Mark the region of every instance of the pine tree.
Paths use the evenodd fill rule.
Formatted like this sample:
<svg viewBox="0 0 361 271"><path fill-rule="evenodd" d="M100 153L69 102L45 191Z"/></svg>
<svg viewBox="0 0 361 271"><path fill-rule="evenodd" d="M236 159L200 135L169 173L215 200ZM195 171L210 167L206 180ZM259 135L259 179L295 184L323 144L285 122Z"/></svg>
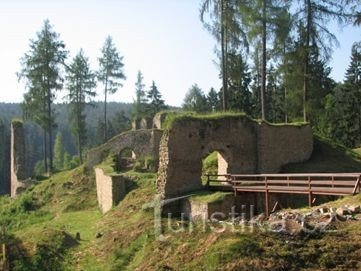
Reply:
<svg viewBox="0 0 361 271"><path fill-rule="evenodd" d="M69 153L67 152L64 153L63 163L63 167L66 171L67 170L71 169L71 157Z"/></svg>
<svg viewBox="0 0 361 271"><path fill-rule="evenodd" d="M321 50L320 54L324 56L327 60L330 56L332 46L338 43L336 36L332 32L328 30L327 26L332 19L339 24L350 22L354 22L357 17L357 13L355 11L355 4L353 1L345 0L336 1L326 0L306 0L304 1L299 1L300 4L296 13L299 17L297 21L305 26L304 57L302 61L303 65L303 117L304 121L308 120L307 112L308 106L309 91L310 84L309 79L312 74L311 70L309 69L309 65L311 54L311 50L315 46Z"/></svg>
<svg viewBox="0 0 361 271"><path fill-rule="evenodd" d="M127 117L123 109L122 111L117 111L111 121L113 129L114 129L114 135L116 135L129 130L131 127L131 123L129 117Z"/></svg>
<svg viewBox="0 0 361 271"><path fill-rule="evenodd" d="M98 79L104 86L104 130L103 143L108 139L107 124L107 104L108 94L113 94L122 86L121 81L126 79L123 69L124 66L123 61L123 57L120 56L118 51L113 42L112 38L109 35L106 39L101 51L102 51L102 55L99 59L99 64Z"/></svg>
<svg viewBox="0 0 361 271"><path fill-rule="evenodd" d="M62 135L59 131L56 136L55 142L54 145L54 165L56 170L63 170L64 168L64 155L65 151L63 143Z"/></svg>
<svg viewBox="0 0 361 271"><path fill-rule="evenodd" d="M221 110L221 104L219 96L219 92L218 94L213 87L212 87L208 93L207 97L206 98L207 103L207 107L213 112Z"/></svg>
<svg viewBox="0 0 361 271"><path fill-rule="evenodd" d="M62 80L61 71L62 65L67 56L64 43L59 38L59 34L53 31L51 26L49 20L45 20L42 30L37 35L37 39L30 42L30 49L21 60L22 70L17 74L20 79L24 78L27 83L28 92L24 94L24 101L23 103L24 115L30 118L42 128L44 132L44 167L47 172L52 172L53 168L53 147L52 149L53 129L55 127L54 112L52 106L54 100L56 96L55 91L62 89ZM49 168L47 163L49 156Z"/></svg>
<svg viewBox="0 0 361 271"><path fill-rule="evenodd" d="M361 64L361 43L360 42L352 44L351 59L350 64L346 72L344 83L337 86L332 93L327 97L326 112L326 118L325 125L327 128L327 135L336 141L349 147L353 148L361 144Z"/></svg>
<svg viewBox="0 0 361 271"><path fill-rule="evenodd" d="M204 112L208 111L207 100L201 88L196 84L194 84L188 91L185 96L182 107L183 107L183 109L187 111Z"/></svg>
<svg viewBox="0 0 361 271"><path fill-rule="evenodd" d="M291 0L284 1L270 0L257 0L253 1L239 1L239 8L241 12L241 20L244 26L246 27L249 40L256 44L257 52L260 48L261 54L257 54L257 71L259 68L259 78L260 82L259 87L260 111L262 120L267 118L266 104L267 104L266 98L270 96L266 94L267 76L267 64L269 57L268 43L272 42L274 47L276 46L279 35L287 35L287 32L291 30L288 27L288 17L283 15L288 13L287 11L290 7Z"/></svg>
<svg viewBox="0 0 361 271"><path fill-rule="evenodd" d="M222 86L221 90L222 96L222 110L228 110L228 93L229 81L228 58L230 50L237 50L241 47L246 50L248 50L248 41L245 33L239 22L239 10L236 4L236 1L220 0L203 0L201 4L200 13L200 17L202 22L208 31L214 36L220 47L220 50L217 50L217 56L219 57L220 63L219 63L222 81ZM206 14L209 14L209 21L206 20Z"/></svg>
<svg viewBox="0 0 361 271"><path fill-rule="evenodd" d="M146 110L145 105L147 101L146 96L145 88L145 84L143 82L143 76L140 70L139 70L137 74L137 80L135 84L136 99L135 102L134 114L135 118L139 118L143 117L146 113Z"/></svg>
<svg viewBox="0 0 361 271"><path fill-rule="evenodd" d="M67 69L67 77L66 75L68 93L67 98L70 110L69 119L71 131L76 140L76 145L78 149L78 154L81 165L83 162L83 149L86 143L86 116L84 112L85 106L91 102L91 99L97 94L92 90L96 87L95 77L95 73L91 71L88 59L84 55L83 50L80 51L73 60L73 61Z"/></svg>
<svg viewBox="0 0 361 271"><path fill-rule="evenodd" d="M247 114L251 114L251 93L249 88L251 81L251 75L247 64L244 62L242 54L231 54L228 56L229 78L229 109L242 111Z"/></svg>
<svg viewBox="0 0 361 271"><path fill-rule="evenodd" d="M152 85L148 92L147 91L147 96L149 104L149 113L152 117L153 116L158 112L165 108L165 104L161 94L158 89L154 81L152 81Z"/></svg>

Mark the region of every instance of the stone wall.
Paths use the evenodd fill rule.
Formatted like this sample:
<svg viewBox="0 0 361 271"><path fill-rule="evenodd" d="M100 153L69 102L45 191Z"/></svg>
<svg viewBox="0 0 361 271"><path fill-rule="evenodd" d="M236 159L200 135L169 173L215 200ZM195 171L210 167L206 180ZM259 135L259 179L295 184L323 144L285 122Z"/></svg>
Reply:
<svg viewBox="0 0 361 271"><path fill-rule="evenodd" d="M225 219L229 217L232 211L232 207L235 206L235 199L232 193L226 195L224 199L220 201L210 202L206 202L199 200L195 199L192 197L187 198L182 200L182 212L187 219L195 221L200 219L202 220L214 218L221 220Z"/></svg>
<svg viewBox="0 0 361 271"><path fill-rule="evenodd" d="M100 146L89 151L88 154L87 165L89 169L100 163L111 153L119 155L122 150L127 149L131 149L134 153L137 158L141 157L150 156L154 156L155 164L158 165L159 153L159 144L162 134L162 130L150 129L148 130L142 130L130 131L126 132L114 137L104 144Z"/></svg>
<svg viewBox="0 0 361 271"><path fill-rule="evenodd" d="M139 118L135 119L132 123L132 130L150 129L154 128L153 127L153 119L148 117L143 117L145 118Z"/></svg>
<svg viewBox="0 0 361 271"><path fill-rule="evenodd" d="M128 180L122 176L119 175L115 176L111 176L105 175L101 168L95 168L96 184L97 192L97 196L99 207L103 213L108 212L111 208L115 206L123 199L126 194Z"/></svg>
<svg viewBox="0 0 361 271"><path fill-rule="evenodd" d="M258 126L258 173L275 173L279 172L282 166L291 163L300 162L306 160L311 156L313 148L313 139L311 125L293 126L295 125L275 126L271 125L264 123Z"/></svg>
<svg viewBox="0 0 361 271"><path fill-rule="evenodd" d="M10 171L11 177L11 197L15 197L30 185L30 181L27 178L26 174L25 153L25 138L23 125L22 121L14 120L11 125L11 152L10 159L11 167Z"/></svg>
<svg viewBox="0 0 361 271"><path fill-rule="evenodd" d="M173 122L170 128L164 132L160 143L159 166L157 185L157 192L166 198L183 195L192 191L202 189L201 177L202 171L202 159L212 152L217 151L225 161L220 161L221 168L227 168L227 172L235 174L250 173L277 173L283 165L293 162L299 162L309 159L313 149L313 138L311 129L309 125L294 126L290 125L282 126L273 126L266 123L259 123L244 116L230 116L217 119L181 118Z"/></svg>

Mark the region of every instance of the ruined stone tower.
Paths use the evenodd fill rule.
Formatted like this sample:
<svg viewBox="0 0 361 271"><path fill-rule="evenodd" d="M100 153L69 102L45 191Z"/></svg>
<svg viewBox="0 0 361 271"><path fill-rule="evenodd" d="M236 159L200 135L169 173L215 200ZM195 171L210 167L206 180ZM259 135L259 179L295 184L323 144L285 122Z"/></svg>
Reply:
<svg viewBox="0 0 361 271"><path fill-rule="evenodd" d="M11 197L15 197L25 189L29 184L29 180L28 182L26 177L25 158L25 138L23 124L22 120L13 120L11 124L11 153L10 157L11 161Z"/></svg>

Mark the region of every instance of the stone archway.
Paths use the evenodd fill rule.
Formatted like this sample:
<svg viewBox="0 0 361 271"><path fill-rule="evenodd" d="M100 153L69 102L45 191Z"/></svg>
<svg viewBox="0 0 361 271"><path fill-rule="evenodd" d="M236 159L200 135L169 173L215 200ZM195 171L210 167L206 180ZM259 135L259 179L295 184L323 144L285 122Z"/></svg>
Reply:
<svg viewBox="0 0 361 271"><path fill-rule="evenodd" d="M134 165L138 156L133 149L129 147L124 147L126 148L121 149L116 156L116 169L117 171L121 171L126 169L130 169L133 168Z"/></svg>
<svg viewBox="0 0 361 271"><path fill-rule="evenodd" d="M267 123L260 123L245 116L227 116L216 118L204 118L188 116L174 120L169 129L164 131L160 144L159 165L157 184L157 192L164 198L176 197L204 188L201 181L202 167L202 159L210 152L215 150L222 153L223 161L227 163L227 173L238 174L267 173L274 173L279 171L282 165L306 160L310 157L313 147L313 140L311 128L308 124L300 125L271 125Z"/></svg>

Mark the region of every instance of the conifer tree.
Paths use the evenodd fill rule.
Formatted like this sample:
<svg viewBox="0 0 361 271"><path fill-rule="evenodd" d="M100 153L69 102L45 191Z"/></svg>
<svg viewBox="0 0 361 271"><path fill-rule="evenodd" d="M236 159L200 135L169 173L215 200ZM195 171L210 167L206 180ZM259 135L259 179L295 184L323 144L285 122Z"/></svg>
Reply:
<svg viewBox="0 0 361 271"><path fill-rule="evenodd" d="M165 104L161 94L156 86L154 81L152 81L152 85L148 92L147 91L147 96L149 104L149 111L152 116L158 112L165 108Z"/></svg>
<svg viewBox="0 0 361 271"><path fill-rule="evenodd" d="M219 92L218 94L213 87L212 87L208 93L206 99L207 103L207 107L209 107L210 111L215 112L213 111L217 111L221 109L221 104L219 96Z"/></svg>
<svg viewBox="0 0 361 271"><path fill-rule="evenodd" d="M134 114L136 118L142 117L145 113L146 110L145 105L147 101L146 96L145 88L145 84L143 82L143 76L140 70L139 70L137 74L137 80L135 84L135 89L136 95L135 106L134 110L135 112Z"/></svg>
<svg viewBox="0 0 361 271"><path fill-rule="evenodd" d="M50 21L45 19L43 27L37 34L37 39L30 41L30 49L21 60L22 69L18 74L19 79L25 79L28 92L24 94L24 100L23 104L24 116L29 117L43 129L44 133L44 167L46 171L51 173L53 169L53 150L52 146L53 134L53 129L55 125L54 111L52 106L56 96L55 92L62 88L62 65L67 56L64 43L59 38L59 34L53 31ZM49 168L47 163L49 157Z"/></svg>
<svg viewBox="0 0 361 271"><path fill-rule="evenodd" d="M196 84L194 84L188 91L185 96L182 106L184 110L190 111L201 112L206 112L208 108L207 104L207 100L201 88Z"/></svg>
<svg viewBox="0 0 361 271"><path fill-rule="evenodd" d="M96 85L95 78L95 73L90 69L89 60L84 55L83 50L80 51L73 60L73 61L67 69L67 74L66 76L68 93L67 98L70 109L69 119L71 131L76 140L76 145L78 149L78 154L81 165L83 162L83 149L86 143L86 116L84 112L86 105L90 103L92 98L97 94L94 90Z"/></svg>
<svg viewBox="0 0 361 271"><path fill-rule="evenodd" d="M103 143L108 139L107 124L108 124L107 117L107 102L109 94L114 94L122 85L121 81L126 79L123 68L124 66L123 61L123 57L120 56L118 51L113 42L112 38L108 35L101 50L102 56L98 59L99 63L98 80L103 84L104 88L104 121L103 119L104 126Z"/></svg>
<svg viewBox="0 0 361 271"><path fill-rule="evenodd" d="M304 57L302 61L303 65L303 117L304 121L308 121L308 105L307 105L309 96L310 78L312 74L309 68L310 59L312 47L317 46L321 54L327 59L329 58L333 45L338 44L338 41L335 35L329 30L327 26L332 20L341 25L348 22L354 22L359 14L355 11L356 3L352 1L346 0L333 1L329 0L307 0L303 1L299 1L299 6L296 12L298 15L298 22L305 26Z"/></svg>

